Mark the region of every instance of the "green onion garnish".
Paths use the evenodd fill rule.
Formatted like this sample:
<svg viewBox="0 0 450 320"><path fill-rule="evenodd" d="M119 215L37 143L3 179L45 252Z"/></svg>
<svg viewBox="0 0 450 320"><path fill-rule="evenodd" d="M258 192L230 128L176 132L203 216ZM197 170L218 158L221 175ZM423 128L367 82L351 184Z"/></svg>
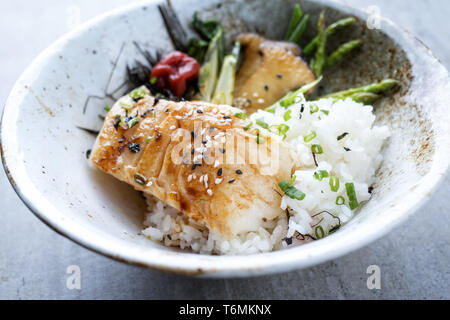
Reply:
<svg viewBox="0 0 450 320"><path fill-rule="evenodd" d="M241 112L237 113L234 115L234 116L238 118L243 120L247 119L247 115L245 113Z"/></svg>
<svg viewBox="0 0 450 320"><path fill-rule="evenodd" d="M311 141L317 136L315 131L310 131L312 132L304 136L304 142L306 142L306 143Z"/></svg>
<svg viewBox="0 0 450 320"><path fill-rule="evenodd" d="M317 180L322 181L323 179L324 178L329 177L329 173L325 170L320 170L314 173L314 178Z"/></svg>
<svg viewBox="0 0 450 320"><path fill-rule="evenodd" d="M152 77L150 80L150 84L152 84L152 85L156 84L157 80L157 77Z"/></svg>
<svg viewBox="0 0 450 320"><path fill-rule="evenodd" d="M315 113L319 111L319 107L315 104L311 104L313 105L310 105L310 112L311 114Z"/></svg>
<svg viewBox="0 0 450 320"><path fill-rule="evenodd" d="M129 110L133 107L131 105L121 102L120 103L120 104L123 109Z"/></svg>
<svg viewBox="0 0 450 320"><path fill-rule="evenodd" d="M329 111L327 110L325 110L321 109L323 110L319 110L326 115L329 115Z"/></svg>
<svg viewBox="0 0 450 320"><path fill-rule="evenodd" d="M287 110L284 114L283 119L284 117L284 121L287 121L291 119L291 110Z"/></svg>
<svg viewBox="0 0 450 320"><path fill-rule="evenodd" d="M108 105L104 107L104 110L108 112L111 110L111 106Z"/></svg>
<svg viewBox="0 0 450 320"><path fill-rule="evenodd" d="M356 195L355 189L353 183L346 183L345 186L347 195L349 199L349 206L351 210L352 210L356 209L359 205Z"/></svg>
<svg viewBox="0 0 450 320"><path fill-rule="evenodd" d="M311 146L311 149L314 154L322 154L323 152L323 150L321 146L316 144L315 144Z"/></svg>
<svg viewBox="0 0 450 320"><path fill-rule="evenodd" d="M320 225L315 228L315 234L317 239L320 239L324 237L325 235L325 233L322 227L322 225L321 227Z"/></svg>
<svg viewBox="0 0 450 320"><path fill-rule="evenodd" d="M252 123L251 122L243 128L246 132L247 131L252 127Z"/></svg>
<svg viewBox="0 0 450 320"><path fill-rule="evenodd" d="M259 132L259 130L256 135L256 140L257 144L264 144L266 142L263 136L262 138L260 134Z"/></svg>
<svg viewBox="0 0 450 320"><path fill-rule="evenodd" d="M278 124L278 135L283 136L283 140L286 139L286 133L288 132L289 128L290 127L284 124L280 124L279 126Z"/></svg>
<svg viewBox="0 0 450 320"><path fill-rule="evenodd" d="M339 190L340 185L339 178L336 176L331 176L329 180L329 184L331 189L331 191L336 192Z"/></svg>
<svg viewBox="0 0 450 320"><path fill-rule="evenodd" d="M136 117L134 118L129 121L128 120L127 126L128 124L128 128L131 128L140 122L141 118L140 117Z"/></svg>
<svg viewBox="0 0 450 320"><path fill-rule="evenodd" d="M152 136L148 136L146 140L146 144L149 144L153 138Z"/></svg>
<svg viewBox="0 0 450 320"><path fill-rule="evenodd" d="M269 125L265 122L264 123L264 118L260 118L256 120L256 124L266 129L269 129Z"/></svg>
<svg viewBox="0 0 450 320"><path fill-rule="evenodd" d="M304 199L305 198L305 194L293 186L288 182L286 180L282 180L278 185L280 188L285 194L287 196L293 199L300 200L300 201Z"/></svg>
<svg viewBox="0 0 450 320"><path fill-rule="evenodd" d="M343 205L345 202L345 198L342 196L338 196L336 199L336 205Z"/></svg>
<svg viewBox="0 0 450 320"><path fill-rule="evenodd" d="M135 90L128 94L133 100L137 100L141 99L145 97L147 93L145 89L141 88Z"/></svg>

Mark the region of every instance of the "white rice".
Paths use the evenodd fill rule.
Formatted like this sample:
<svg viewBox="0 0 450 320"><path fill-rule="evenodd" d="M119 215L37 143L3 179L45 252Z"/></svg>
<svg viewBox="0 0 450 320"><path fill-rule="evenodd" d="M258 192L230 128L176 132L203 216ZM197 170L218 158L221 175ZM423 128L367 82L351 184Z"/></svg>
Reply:
<svg viewBox="0 0 450 320"><path fill-rule="evenodd" d="M274 221L268 221L256 232L249 232L229 241L211 232L203 225L197 223L183 214L148 196L148 213L144 223L147 228L141 232L150 239L167 245L206 254L249 254L276 250L310 241L327 235L349 220L360 207L352 211L349 206L349 199L345 187L345 183L353 183L357 199L359 204L370 199L369 186L373 184L376 172L382 161L381 149L384 142L389 136L389 128L374 126L375 117L372 107L349 100L333 102L332 98L311 102L304 101L303 96L299 96L295 104L286 109L280 106L276 108L274 113L259 111L251 116L250 120L262 119L270 126L285 124L289 126L285 141L296 149L303 168L295 172L296 178L292 185L306 194L305 198L300 201L283 195L280 208L289 212L289 219L286 213L281 215ZM339 187L336 193L331 190L329 177L318 180L313 175L320 170L326 170L330 176L336 176L339 180ZM324 153L316 155L317 168L311 149L312 144L320 145ZM313 132L317 136L306 143L303 137ZM336 204L337 197L342 197L346 202L342 205ZM290 112L290 119L284 120L286 112ZM342 139L338 140L344 133L348 133Z"/></svg>

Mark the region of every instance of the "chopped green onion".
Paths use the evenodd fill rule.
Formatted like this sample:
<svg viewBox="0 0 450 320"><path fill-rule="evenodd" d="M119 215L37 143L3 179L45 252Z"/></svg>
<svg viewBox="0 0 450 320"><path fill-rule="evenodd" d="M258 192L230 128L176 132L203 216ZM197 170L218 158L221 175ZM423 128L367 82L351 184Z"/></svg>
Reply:
<svg viewBox="0 0 450 320"><path fill-rule="evenodd" d="M104 110L108 112L111 110L111 106L108 105L104 107Z"/></svg>
<svg viewBox="0 0 450 320"><path fill-rule="evenodd" d="M148 136L146 140L146 144L149 144L153 138L154 137Z"/></svg>
<svg viewBox="0 0 450 320"><path fill-rule="evenodd" d="M315 234L317 239L320 239L324 237L325 235L325 233L322 227L322 225L321 227L320 225L315 228Z"/></svg>
<svg viewBox="0 0 450 320"><path fill-rule="evenodd" d="M264 123L264 118L260 118L256 120L256 124L268 130L269 129L269 125L265 122Z"/></svg>
<svg viewBox="0 0 450 320"><path fill-rule="evenodd" d="M296 180L296 175L293 175L291 178L290 184L292 185Z"/></svg>
<svg viewBox="0 0 450 320"><path fill-rule="evenodd" d="M304 136L304 142L306 143L312 141L317 136L315 131L310 131L312 132Z"/></svg>
<svg viewBox="0 0 450 320"><path fill-rule="evenodd" d="M338 196L336 199L336 205L343 205L345 202L345 198L342 196Z"/></svg>
<svg viewBox="0 0 450 320"><path fill-rule="evenodd" d="M237 113L234 115L234 116L238 118L243 120L247 119L247 115L245 113L241 112Z"/></svg>
<svg viewBox="0 0 450 320"><path fill-rule="evenodd" d="M150 80L150 84L155 85L157 81L157 77L152 77Z"/></svg>
<svg viewBox="0 0 450 320"><path fill-rule="evenodd" d="M120 104L123 109L129 110L133 107L131 105L121 102L120 103Z"/></svg>
<svg viewBox="0 0 450 320"><path fill-rule="evenodd" d="M130 93L129 92L129 96L135 101L141 99L145 97L147 93L145 89L141 88L135 90Z"/></svg>
<svg viewBox="0 0 450 320"><path fill-rule="evenodd" d="M287 110L284 114L283 118L285 122L286 121L287 121L291 119L291 110Z"/></svg>
<svg viewBox="0 0 450 320"><path fill-rule="evenodd" d="M322 181L324 177L325 178L330 176L329 175L328 171L324 170L320 170L314 173L314 178L317 180Z"/></svg>
<svg viewBox="0 0 450 320"><path fill-rule="evenodd" d="M339 190L340 184L339 178L336 176L331 176L329 180L329 183L331 191L336 192Z"/></svg>
<svg viewBox="0 0 450 320"><path fill-rule="evenodd" d="M305 194L293 186L288 182L286 180L282 180L278 185L280 188L285 194L287 196L293 199L300 200L300 201L304 199L305 198Z"/></svg>
<svg viewBox="0 0 450 320"><path fill-rule="evenodd" d="M352 210L356 209L359 205L356 195L355 189L353 183L347 183L345 184L346 190L346 192L349 199L349 206L351 210Z"/></svg>
<svg viewBox="0 0 450 320"><path fill-rule="evenodd" d="M311 114L315 113L319 111L319 107L315 104L311 104L313 105L310 105L310 112Z"/></svg>
<svg viewBox="0 0 450 320"><path fill-rule="evenodd" d="M140 117L136 117L134 118L129 121L128 120L127 126L128 124L128 128L131 128L140 122L141 118Z"/></svg>
<svg viewBox="0 0 450 320"><path fill-rule="evenodd" d="M247 131L252 127L252 123L251 122L243 128L246 132Z"/></svg>
<svg viewBox="0 0 450 320"><path fill-rule="evenodd" d="M285 139L287 135L285 134L288 132L289 128L290 127L284 124L280 124L279 126L278 124L278 135L283 136L283 139Z"/></svg>
<svg viewBox="0 0 450 320"><path fill-rule="evenodd" d="M325 110L321 109L323 110L319 110L326 115L329 115L329 111L327 110Z"/></svg>
<svg viewBox="0 0 450 320"><path fill-rule="evenodd" d="M346 132L337 137L338 142L339 141L346 137L349 133Z"/></svg>
<svg viewBox="0 0 450 320"><path fill-rule="evenodd" d="M311 146L311 149L314 154L322 154L323 152L323 148L319 145L315 144Z"/></svg>

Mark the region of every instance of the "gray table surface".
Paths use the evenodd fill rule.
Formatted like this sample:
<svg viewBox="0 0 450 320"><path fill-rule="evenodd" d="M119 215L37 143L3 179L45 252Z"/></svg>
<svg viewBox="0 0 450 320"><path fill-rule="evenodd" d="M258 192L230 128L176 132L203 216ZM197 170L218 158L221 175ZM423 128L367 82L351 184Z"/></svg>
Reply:
<svg viewBox="0 0 450 320"><path fill-rule="evenodd" d="M1 169L0 176L0 299L221 299L428 299L450 299L450 240L449 231L450 217L447 210L450 206L450 178L447 178L427 204L411 219L386 237L360 250L341 258L309 269L277 275L246 279L218 280L202 280L161 273L122 264L91 252L58 235L43 224L25 207L15 194ZM2 15L0 22L0 101L4 103L16 79L37 54L80 21L84 21L107 10L129 3L125 0L92 1L48 0L34 1L26 0L2 0L0 4ZM450 2L446 0L347 0L342 2L365 9L370 5L377 5L383 15L416 34L436 53L446 67L450 68L449 18L450 14ZM78 265L81 269L81 290L69 290L66 286L66 268L70 265ZM367 288L367 267L374 264L381 268L381 290L371 290Z"/></svg>

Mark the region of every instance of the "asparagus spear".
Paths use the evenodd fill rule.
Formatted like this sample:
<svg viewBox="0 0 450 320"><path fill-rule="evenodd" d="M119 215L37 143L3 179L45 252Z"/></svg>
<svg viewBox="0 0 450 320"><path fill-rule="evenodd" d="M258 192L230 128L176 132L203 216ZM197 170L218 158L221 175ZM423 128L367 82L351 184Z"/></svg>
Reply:
<svg viewBox="0 0 450 320"><path fill-rule="evenodd" d="M309 19L309 15L307 13L301 20L295 29L287 40L288 41L295 43L299 43L300 40L306 30L308 23Z"/></svg>
<svg viewBox="0 0 450 320"><path fill-rule="evenodd" d="M236 69L239 57L241 46L240 42L236 42L233 49L231 54L227 55L224 60L220 74L215 90L214 95L212 99L212 103L219 104L224 104L231 105L233 101L235 79Z"/></svg>
<svg viewBox="0 0 450 320"><path fill-rule="evenodd" d="M322 81L323 77L321 76L316 80L310 83L305 85L298 89L294 91L290 92L280 100L271 106L265 109L265 111L273 113L278 105L283 106L281 107L287 108L293 104L295 103L295 99L299 96L298 95L302 94L306 95L313 89Z"/></svg>
<svg viewBox="0 0 450 320"><path fill-rule="evenodd" d="M354 23L356 19L351 17L350 18L346 18L338 21L334 23L327 27L326 32L327 37L331 36L337 31ZM317 36L304 48L303 53L306 55L312 55L318 43L318 36Z"/></svg>
<svg viewBox="0 0 450 320"><path fill-rule="evenodd" d="M313 70L316 76L317 77L318 77L322 74L325 63L326 58L325 54L325 50L327 37L325 27L325 21L324 12L322 12L319 18L318 23L318 37L317 50L315 56L315 58L313 64Z"/></svg>
<svg viewBox="0 0 450 320"><path fill-rule="evenodd" d="M301 8L299 4L296 4L294 8L294 11L289 25L286 34L285 39L288 41L292 34L295 30L297 26L300 22L303 15L303 13Z"/></svg>
<svg viewBox="0 0 450 320"><path fill-rule="evenodd" d="M348 98L352 98L353 100L367 104L370 104L376 101L384 93L398 86L399 82L393 79L385 79L383 81L365 86L342 91L330 94L315 99L313 100L317 100L327 98L332 98L336 100L342 100Z"/></svg>
<svg viewBox="0 0 450 320"><path fill-rule="evenodd" d="M209 45L208 50L205 57L205 61L200 70L199 79L199 88L202 101L210 102L216 86L218 76L220 71L220 67L222 62L224 49L224 37L222 28L218 28L214 37L211 41Z"/></svg>
<svg viewBox="0 0 450 320"><path fill-rule="evenodd" d="M351 52L357 48L362 44L361 40L355 40L346 43L342 45L327 58L325 62L325 67L330 67L335 65L342 61L344 57L351 53Z"/></svg>

